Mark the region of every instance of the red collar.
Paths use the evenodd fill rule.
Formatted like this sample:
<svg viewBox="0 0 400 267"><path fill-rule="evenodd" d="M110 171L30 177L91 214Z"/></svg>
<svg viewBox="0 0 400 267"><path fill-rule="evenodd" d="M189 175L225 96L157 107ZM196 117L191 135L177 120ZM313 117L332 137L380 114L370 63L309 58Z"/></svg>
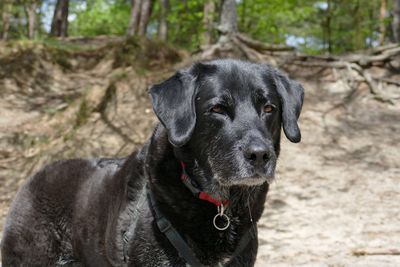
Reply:
<svg viewBox="0 0 400 267"><path fill-rule="evenodd" d="M222 205L227 206L229 202L229 200L220 201L212 197L212 196L205 192L200 190L197 186L190 178L186 171L186 164L182 161L180 161L182 169L181 178L182 181L185 185L192 193L194 196L202 200L212 203L217 206L221 206Z"/></svg>

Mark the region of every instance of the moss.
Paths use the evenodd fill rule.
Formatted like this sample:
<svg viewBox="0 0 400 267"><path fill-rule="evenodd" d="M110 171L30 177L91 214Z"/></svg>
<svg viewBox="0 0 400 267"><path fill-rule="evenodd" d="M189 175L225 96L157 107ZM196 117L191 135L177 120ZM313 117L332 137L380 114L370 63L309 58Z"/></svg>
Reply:
<svg viewBox="0 0 400 267"><path fill-rule="evenodd" d="M145 38L132 37L125 40L115 51L114 68L132 66L139 73L145 73L145 70L159 69L167 65L175 63L182 59L179 52L168 44L164 42L152 40Z"/></svg>
<svg viewBox="0 0 400 267"><path fill-rule="evenodd" d="M114 62L113 68L126 67L132 66L138 74L146 74L148 70L156 70L175 63L182 60L182 54L176 49L167 43L155 40L150 40L146 38L132 37L124 40L96 46L84 43L76 43L54 39L50 39L31 41L26 40L7 43L7 52L0 59L0 65L3 66L0 70L0 78L13 74L18 75L21 71L31 76L34 71L38 71L38 67L42 61L50 62L59 67L63 70L72 71L74 67L72 63L71 59L77 60L80 63L76 66L81 69L91 69L95 66L102 60L106 58L112 58Z"/></svg>
<svg viewBox="0 0 400 267"><path fill-rule="evenodd" d="M63 136L63 141L65 142L69 140L73 139L74 135L75 137L76 132L76 128L74 128L66 132Z"/></svg>
<svg viewBox="0 0 400 267"><path fill-rule="evenodd" d="M20 74L22 70L28 74L32 74L35 69L34 63L38 61L38 56L31 48L26 50L20 50L10 55L0 58L0 79L8 77L14 74Z"/></svg>
<svg viewBox="0 0 400 267"><path fill-rule="evenodd" d="M77 128L81 126L86 123L92 111L87 102L86 99L83 99L80 105L76 115L75 128Z"/></svg>
<svg viewBox="0 0 400 267"><path fill-rule="evenodd" d="M51 54L52 62L66 70L70 70L72 69L72 65L69 60L70 57L71 59L71 53L68 52L68 51L56 49L49 49L49 53Z"/></svg>
<svg viewBox="0 0 400 267"><path fill-rule="evenodd" d="M19 146L23 148L24 149L28 149L33 147L37 145L46 144L50 143L49 137L46 135L31 135L24 133L16 133L10 138L12 139L8 141L15 146Z"/></svg>
<svg viewBox="0 0 400 267"><path fill-rule="evenodd" d="M112 84L118 81L120 81L124 79L128 78L128 73L124 70L118 69L114 71L113 71L110 76L110 83Z"/></svg>
<svg viewBox="0 0 400 267"><path fill-rule="evenodd" d="M55 39L47 39L43 40L43 43L46 47L56 49L54 50L59 50L71 52L78 52L84 50L86 50L83 46L76 44L71 43L62 41Z"/></svg>

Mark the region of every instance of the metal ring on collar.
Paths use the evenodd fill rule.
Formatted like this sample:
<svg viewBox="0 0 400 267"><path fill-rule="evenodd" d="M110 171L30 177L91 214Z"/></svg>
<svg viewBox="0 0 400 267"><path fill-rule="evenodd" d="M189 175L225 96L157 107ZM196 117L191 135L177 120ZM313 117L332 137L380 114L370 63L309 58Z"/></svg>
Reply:
<svg viewBox="0 0 400 267"><path fill-rule="evenodd" d="M230 225L230 220L228 216L224 214L220 215L222 214L218 214L214 216L213 223L215 228L221 231L226 230ZM227 222L225 226L221 227L217 226L216 221L217 217L223 217L226 221Z"/></svg>

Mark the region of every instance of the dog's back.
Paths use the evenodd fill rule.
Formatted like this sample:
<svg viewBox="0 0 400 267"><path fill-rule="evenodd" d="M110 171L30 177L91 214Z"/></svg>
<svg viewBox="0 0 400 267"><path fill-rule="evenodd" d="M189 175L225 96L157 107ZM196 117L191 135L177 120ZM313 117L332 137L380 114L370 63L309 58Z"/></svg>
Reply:
<svg viewBox="0 0 400 267"><path fill-rule="evenodd" d="M150 90L154 110L160 121L149 140L138 153L133 153L128 159L116 160L79 160L65 161L48 166L28 181L16 198L7 221L2 249L4 266L53 266L57 265L110 266L185 266L189 264L199 266L254 266L258 245L256 237L257 223L263 211L269 184L273 180L280 147L281 125L289 141L300 142L301 134L297 122L303 102L304 90L298 83L268 66L232 60L218 60L204 63L197 63L187 69L178 72L167 80L154 86Z"/></svg>
<svg viewBox="0 0 400 267"><path fill-rule="evenodd" d="M112 188L116 181L109 181L116 178L116 174L126 160L113 160L109 159L91 160L77 159L57 162L46 167L30 178L18 193L11 207L6 222L1 247L3 266L49 266L62 265L74 260L71 240L85 242L88 236L102 233L94 233L89 229L88 224L106 223L107 215L99 213L104 209L97 209L96 206L104 206L111 202L105 197L113 192ZM73 225L80 225L80 231L75 231ZM104 192L104 188L111 189L111 192ZM98 228L93 226L92 230Z"/></svg>

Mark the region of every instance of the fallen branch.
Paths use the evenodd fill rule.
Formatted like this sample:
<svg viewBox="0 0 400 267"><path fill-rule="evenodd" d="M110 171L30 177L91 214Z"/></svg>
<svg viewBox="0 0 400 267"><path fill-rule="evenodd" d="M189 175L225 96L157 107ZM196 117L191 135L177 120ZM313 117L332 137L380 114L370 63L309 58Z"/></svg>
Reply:
<svg viewBox="0 0 400 267"><path fill-rule="evenodd" d="M373 79L369 73L365 72L361 66L355 63L347 62L343 61L329 62L302 62L292 61L291 64L295 64L297 65L311 67L334 68L342 69L345 68L356 71L363 79L363 80L368 86L375 99L379 101L389 103L394 105L393 100L383 95L376 85Z"/></svg>
<svg viewBox="0 0 400 267"><path fill-rule="evenodd" d="M340 59L341 58L330 55L313 55L297 54L296 56L295 54L295 59L300 61L304 61L315 60L324 62L327 61L340 61Z"/></svg>
<svg viewBox="0 0 400 267"><path fill-rule="evenodd" d="M382 54L370 56L362 55L355 55L344 57L342 58L345 60L352 63L356 63L359 65L364 67L369 66L373 63L380 62L384 63L385 62L389 60L393 57L397 55L400 55L400 46L391 49L385 50L381 53Z"/></svg>
<svg viewBox="0 0 400 267"><path fill-rule="evenodd" d="M239 38L235 38L235 36L232 40L244 54L246 57L247 58L256 61L261 61L262 59L262 55L255 50L241 43Z"/></svg>
<svg viewBox="0 0 400 267"><path fill-rule="evenodd" d="M400 55L400 46L395 44L377 48L368 53L344 56L326 56L300 55L293 53L280 54L277 52L293 52L295 48L284 45L267 44L251 38L241 33L236 32L232 34L227 35L217 43L204 49L199 56L200 59L207 59L234 56L257 62L267 62L275 66L285 67L295 65L309 67L314 67L340 69L348 69L352 75L351 80L365 83L376 100L386 103L394 104L393 99L384 95L379 85L383 82L396 84L400 84L399 82L393 80L377 79L365 70L368 67L377 63L380 65L392 61ZM359 85L352 85L356 89ZM354 74L351 70L357 73L359 75Z"/></svg>
<svg viewBox="0 0 400 267"><path fill-rule="evenodd" d="M123 139L125 143L135 143L133 139L132 139L127 135L120 130L122 129L120 129L116 126L110 121L105 113L101 113L101 118L104 123L113 131Z"/></svg>
<svg viewBox="0 0 400 267"><path fill-rule="evenodd" d="M351 253L355 256L366 256L383 255L400 256L400 250L398 249L388 249L370 248L367 248L363 249L354 249Z"/></svg>
<svg viewBox="0 0 400 267"><path fill-rule="evenodd" d="M398 47L399 47L399 44L393 43L391 44L385 45L376 47L372 49L370 54L378 54L383 52L383 51Z"/></svg>
<svg viewBox="0 0 400 267"><path fill-rule="evenodd" d="M395 85L400 86L400 81L398 80L397 80L386 78L372 77L372 79L383 82L390 84L394 84Z"/></svg>
<svg viewBox="0 0 400 267"><path fill-rule="evenodd" d="M122 132L122 130L113 124L109 119L106 113L107 108L110 101L110 100L114 98L116 93L116 86L112 83L107 88L102 100L99 104L95 109L94 111L100 113L100 116L103 122L113 131L123 139L125 143L134 143L134 139L133 141L129 136Z"/></svg>
<svg viewBox="0 0 400 267"><path fill-rule="evenodd" d="M391 45L383 49L379 50L379 55L377 51L372 55L358 54L354 54L346 56L334 56L330 55L326 56L322 55L296 55L296 60L306 61L313 60L318 60L324 62L343 62L356 63L362 67L366 67L379 62L384 63L390 60L395 56L400 55L400 45Z"/></svg>

